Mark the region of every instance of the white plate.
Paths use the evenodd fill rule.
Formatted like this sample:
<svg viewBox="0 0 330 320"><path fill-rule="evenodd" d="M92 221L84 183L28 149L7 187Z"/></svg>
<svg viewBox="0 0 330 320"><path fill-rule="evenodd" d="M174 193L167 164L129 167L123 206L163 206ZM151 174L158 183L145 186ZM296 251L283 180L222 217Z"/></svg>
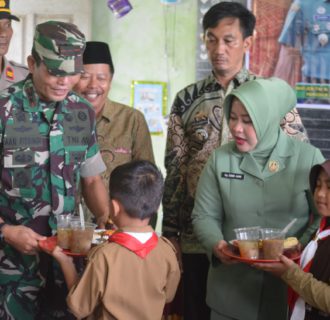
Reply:
<svg viewBox="0 0 330 320"><path fill-rule="evenodd" d="M108 236L103 236L102 238L102 232L106 231L106 229L95 229L94 232L92 242L92 244L100 244L106 241L107 239L108 241Z"/></svg>

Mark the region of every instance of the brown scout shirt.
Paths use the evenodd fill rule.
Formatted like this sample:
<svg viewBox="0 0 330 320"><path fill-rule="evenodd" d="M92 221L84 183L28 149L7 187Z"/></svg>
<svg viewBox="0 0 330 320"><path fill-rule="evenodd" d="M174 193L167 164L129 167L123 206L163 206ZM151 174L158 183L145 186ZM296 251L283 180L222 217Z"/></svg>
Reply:
<svg viewBox="0 0 330 320"><path fill-rule="evenodd" d="M100 245L90 252L86 268L78 284L71 289L67 298L67 304L76 317L81 318L87 317L88 320L110 320L114 319L123 320L161 320L165 303L170 302L174 297L180 278L180 271L174 248L167 239L160 237L157 246L143 259L124 247L114 242ZM145 227L146 231L152 231L152 227Z"/></svg>

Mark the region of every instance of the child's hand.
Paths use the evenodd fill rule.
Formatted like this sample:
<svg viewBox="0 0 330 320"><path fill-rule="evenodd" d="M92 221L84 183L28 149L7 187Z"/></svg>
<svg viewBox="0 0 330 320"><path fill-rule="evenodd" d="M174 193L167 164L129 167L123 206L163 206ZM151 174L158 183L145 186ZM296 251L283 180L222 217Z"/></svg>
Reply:
<svg viewBox="0 0 330 320"><path fill-rule="evenodd" d="M279 262L271 263L256 263L251 266L261 270L272 273L274 275L279 277L283 275L294 263L295 262L288 258L283 255L278 256L280 260Z"/></svg>
<svg viewBox="0 0 330 320"><path fill-rule="evenodd" d="M64 253L62 248L61 248L57 245L57 241L55 237L49 237L44 240L39 241L39 247L41 250L54 257L56 260L65 262L68 261L72 261L72 258L68 256Z"/></svg>
<svg viewBox="0 0 330 320"><path fill-rule="evenodd" d="M284 255L280 255L280 257L279 257L282 263L286 265L287 267L287 269L293 265L295 264L295 262Z"/></svg>
<svg viewBox="0 0 330 320"><path fill-rule="evenodd" d="M57 241L56 237L52 236L53 237L48 237L44 239L40 240L39 240L38 244L40 249L45 252L49 254L51 254L54 249L55 249L57 242Z"/></svg>

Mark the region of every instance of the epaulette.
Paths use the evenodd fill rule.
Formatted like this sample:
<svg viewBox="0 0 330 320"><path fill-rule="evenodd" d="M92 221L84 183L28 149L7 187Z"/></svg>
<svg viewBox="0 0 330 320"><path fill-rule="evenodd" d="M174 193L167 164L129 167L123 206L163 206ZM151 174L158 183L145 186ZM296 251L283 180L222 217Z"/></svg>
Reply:
<svg viewBox="0 0 330 320"><path fill-rule="evenodd" d="M28 67L26 65L19 63L18 63L14 61L8 61L8 63L15 67L23 68L24 69L28 70Z"/></svg>

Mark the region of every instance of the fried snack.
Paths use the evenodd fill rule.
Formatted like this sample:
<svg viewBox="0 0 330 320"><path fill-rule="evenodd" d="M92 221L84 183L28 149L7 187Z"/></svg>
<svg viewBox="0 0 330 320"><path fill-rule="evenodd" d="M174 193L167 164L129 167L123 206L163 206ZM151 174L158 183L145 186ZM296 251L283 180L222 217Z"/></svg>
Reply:
<svg viewBox="0 0 330 320"><path fill-rule="evenodd" d="M112 229L110 230L106 230L102 232L102 237L107 236L108 236L108 237L112 235L115 231L116 230Z"/></svg>
<svg viewBox="0 0 330 320"><path fill-rule="evenodd" d="M287 249L297 246L298 244L299 243L297 238L295 237L289 237L285 239L284 244L284 249Z"/></svg>

